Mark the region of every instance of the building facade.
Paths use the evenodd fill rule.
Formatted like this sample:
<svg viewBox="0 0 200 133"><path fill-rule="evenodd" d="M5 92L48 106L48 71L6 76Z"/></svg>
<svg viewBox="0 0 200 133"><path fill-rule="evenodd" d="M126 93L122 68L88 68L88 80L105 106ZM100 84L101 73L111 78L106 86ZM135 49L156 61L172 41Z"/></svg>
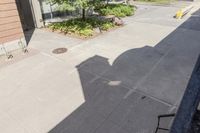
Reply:
<svg viewBox="0 0 200 133"><path fill-rule="evenodd" d="M27 40L26 35L25 33L30 30L34 30L32 29L37 28L43 27L46 23L57 21L63 21L61 20L70 18L79 14L79 10L73 11L59 11L56 4L53 4L46 1L48 0L0 0L0 51L0 55L5 53L5 48L7 52L8 51L12 51L20 48L18 45L19 40L22 40L24 44L28 44L29 41Z"/></svg>
<svg viewBox="0 0 200 133"><path fill-rule="evenodd" d="M20 19L18 11L15 0L0 0L0 46L3 47L3 46L7 47L8 50L16 49L17 47L13 45L12 44L12 43L16 43L18 39L24 39L23 29L22 28ZM2 51L1 49L1 53L3 53Z"/></svg>
<svg viewBox="0 0 200 133"><path fill-rule="evenodd" d="M18 45L21 40L25 46L28 42L25 35L26 31L30 30L34 30L34 28L38 27L38 28L43 26L43 22L40 4L40 1L36 0L0 0L0 55L5 54L14 50L19 49L22 47Z"/></svg>

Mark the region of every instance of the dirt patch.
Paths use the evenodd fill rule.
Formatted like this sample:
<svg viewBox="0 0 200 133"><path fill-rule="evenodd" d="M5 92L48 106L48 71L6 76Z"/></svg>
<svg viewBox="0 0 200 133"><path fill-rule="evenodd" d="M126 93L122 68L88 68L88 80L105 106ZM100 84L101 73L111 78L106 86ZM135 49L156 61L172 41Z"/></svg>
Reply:
<svg viewBox="0 0 200 133"><path fill-rule="evenodd" d="M1 55L0 58L0 68L13 64L14 64L28 58L33 56L39 53L39 51L35 49L29 48L28 47L28 52L25 53L21 50L17 50L9 52L13 57L9 59L5 56L7 55Z"/></svg>

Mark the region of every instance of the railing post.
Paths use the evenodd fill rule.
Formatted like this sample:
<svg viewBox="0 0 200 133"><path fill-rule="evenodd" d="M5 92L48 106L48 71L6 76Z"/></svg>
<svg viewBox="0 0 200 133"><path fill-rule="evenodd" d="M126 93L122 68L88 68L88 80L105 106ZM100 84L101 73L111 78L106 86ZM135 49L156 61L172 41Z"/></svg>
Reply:
<svg viewBox="0 0 200 133"><path fill-rule="evenodd" d="M13 58L13 55L8 52L5 47L4 44L2 44L2 48L1 48L4 52L6 57L7 57L8 60Z"/></svg>

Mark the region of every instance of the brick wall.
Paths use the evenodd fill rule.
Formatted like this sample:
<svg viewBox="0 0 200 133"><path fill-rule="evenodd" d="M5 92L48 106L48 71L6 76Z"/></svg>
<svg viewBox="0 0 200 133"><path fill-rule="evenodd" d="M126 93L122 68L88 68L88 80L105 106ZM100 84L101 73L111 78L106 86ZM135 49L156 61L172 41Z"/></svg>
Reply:
<svg viewBox="0 0 200 133"><path fill-rule="evenodd" d="M0 0L0 44L12 41L17 40L24 37L23 31L22 29L20 20L15 0Z"/></svg>

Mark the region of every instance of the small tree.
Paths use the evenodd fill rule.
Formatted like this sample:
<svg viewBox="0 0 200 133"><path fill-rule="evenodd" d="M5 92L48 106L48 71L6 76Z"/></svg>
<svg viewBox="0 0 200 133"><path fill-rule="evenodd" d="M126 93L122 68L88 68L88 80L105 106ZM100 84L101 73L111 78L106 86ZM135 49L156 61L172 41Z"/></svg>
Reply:
<svg viewBox="0 0 200 133"><path fill-rule="evenodd" d="M49 0L50 2L58 4L58 5L61 11L62 10L76 10L77 8L82 10L82 19L85 20L86 18L86 10L90 8L91 7L93 7L95 1L87 0Z"/></svg>

